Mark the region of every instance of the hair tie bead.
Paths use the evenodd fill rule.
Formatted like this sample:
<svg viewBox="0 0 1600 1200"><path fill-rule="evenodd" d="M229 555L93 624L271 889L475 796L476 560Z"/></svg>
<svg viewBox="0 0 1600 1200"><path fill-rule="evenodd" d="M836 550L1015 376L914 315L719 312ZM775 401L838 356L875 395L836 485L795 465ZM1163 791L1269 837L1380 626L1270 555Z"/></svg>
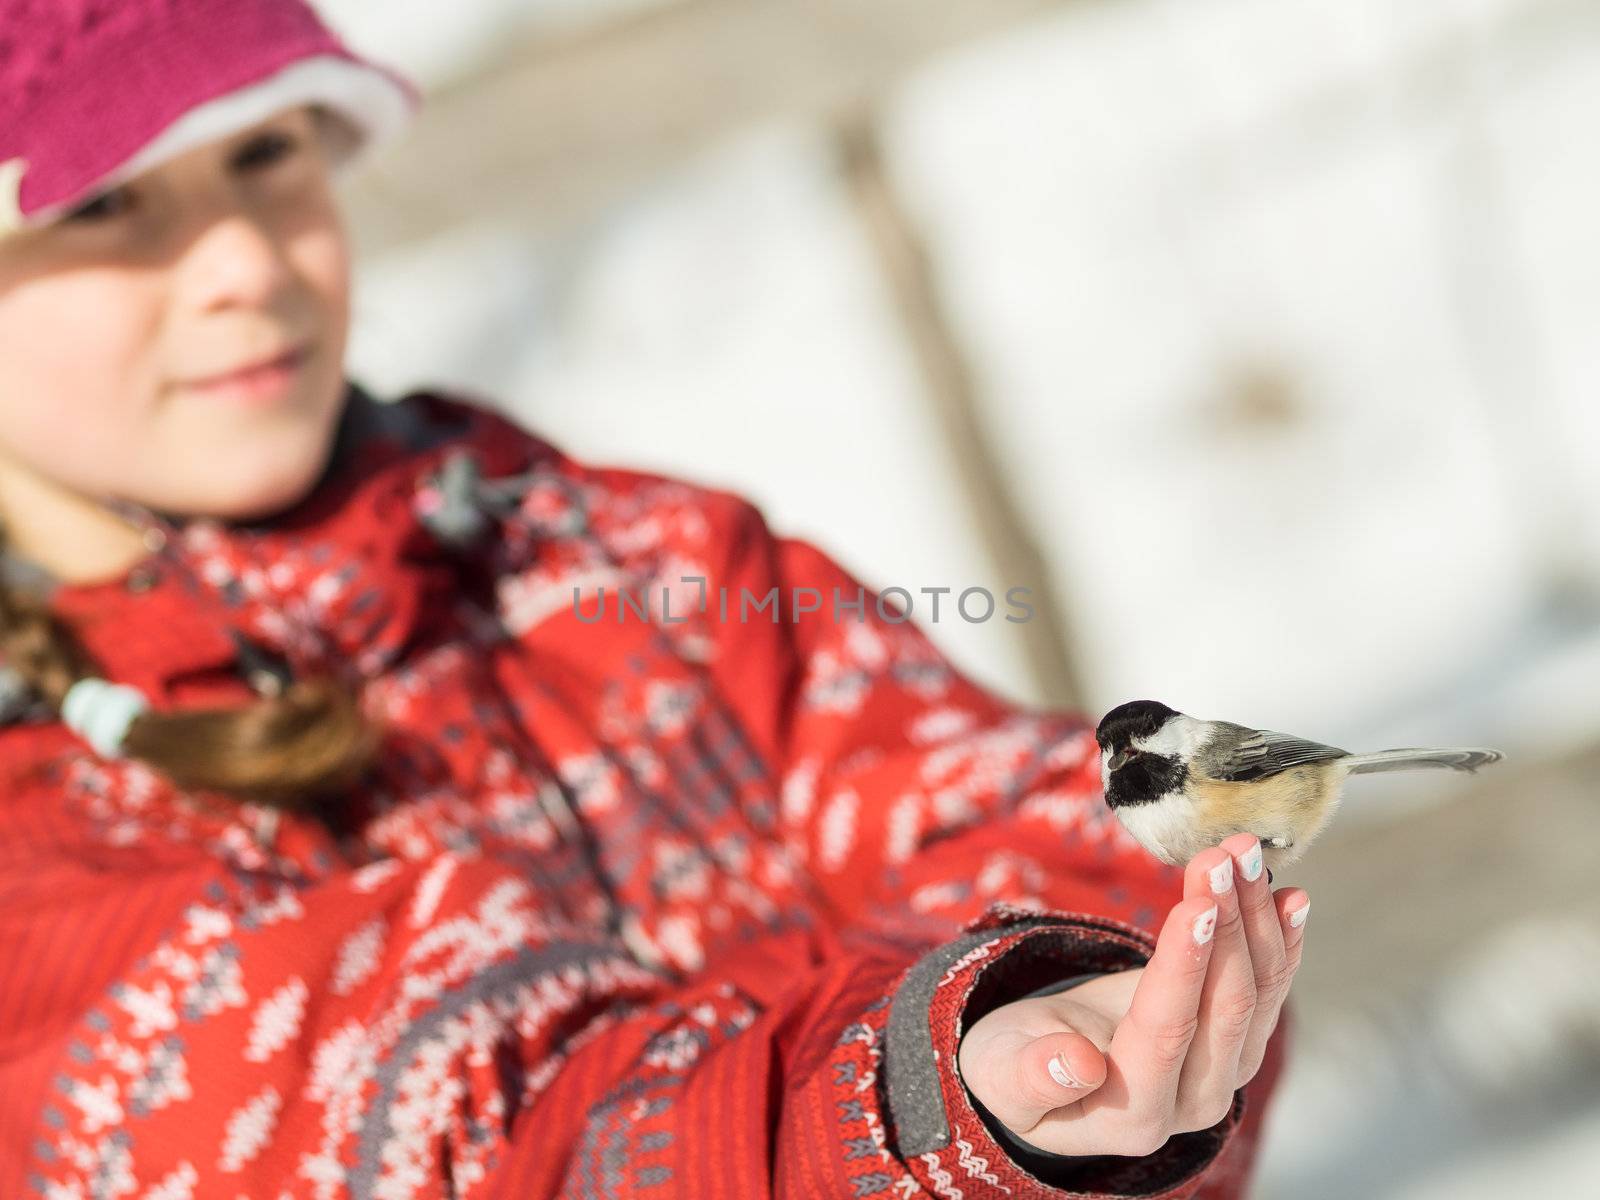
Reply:
<svg viewBox="0 0 1600 1200"><path fill-rule="evenodd" d="M86 677L73 684L66 694L61 707L62 718L71 729L86 741L104 758L120 757L122 743L133 720L149 707L148 697L137 688L114 683L98 677Z"/></svg>

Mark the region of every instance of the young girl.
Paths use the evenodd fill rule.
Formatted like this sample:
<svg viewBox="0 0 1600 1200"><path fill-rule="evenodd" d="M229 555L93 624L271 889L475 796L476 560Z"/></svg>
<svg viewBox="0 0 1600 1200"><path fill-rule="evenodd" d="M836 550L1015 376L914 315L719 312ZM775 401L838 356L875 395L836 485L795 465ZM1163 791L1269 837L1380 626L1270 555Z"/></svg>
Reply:
<svg viewBox="0 0 1600 1200"><path fill-rule="evenodd" d="M343 376L350 271L329 174L404 126L416 89L344 48L298 0L0 0L0 720L0 1196L64 1198L857 1197L1238 1196L1280 1054L1274 1031L1300 954L1306 893L1268 887L1255 839L1241 835L1173 873L1142 854L1103 808L1093 731L1079 715L1029 712L962 677L911 622L806 541L775 535L741 496L644 472L583 463L466 398L419 393L382 403Z"/></svg>

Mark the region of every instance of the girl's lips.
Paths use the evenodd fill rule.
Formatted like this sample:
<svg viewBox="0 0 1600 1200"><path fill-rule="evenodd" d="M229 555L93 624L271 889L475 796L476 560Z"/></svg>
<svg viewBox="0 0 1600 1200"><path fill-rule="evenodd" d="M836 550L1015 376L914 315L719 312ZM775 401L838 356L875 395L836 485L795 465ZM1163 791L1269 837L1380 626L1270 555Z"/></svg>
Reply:
<svg viewBox="0 0 1600 1200"><path fill-rule="evenodd" d="M184 385L186 390L199 397L214 400L248 403L268 402L279 397L298 379L310 350L303 345L275 360L257 367Z"/></svg>

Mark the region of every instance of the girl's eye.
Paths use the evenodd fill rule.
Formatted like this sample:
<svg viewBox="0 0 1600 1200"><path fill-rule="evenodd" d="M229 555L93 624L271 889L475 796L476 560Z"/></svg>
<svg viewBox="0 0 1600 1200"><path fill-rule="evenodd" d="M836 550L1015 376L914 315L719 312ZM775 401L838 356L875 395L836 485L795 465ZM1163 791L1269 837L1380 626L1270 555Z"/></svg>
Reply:
<svg viewBox="0 0 1600 1200"><path fill-rule="evenodd" d="M255 138L235 157L234 164L236 168L250 170L269 167L294 155L300 149L300 143L294 136L279 132L271 132ZM119 187L98 195L65 215L61 220L85 224L96 223L122 215L131 206L127 187Z"/></svg>
<svg viewBox="0 0 1600 1200"><path fill-rule="evenodd" d="M114 217L125 211L128 205L128 197L125 188L117 188L93 198L67 214L62 219L66 221L85 223L93 223Z"/></svg>
<svg viewBox="0 0 1600 1200"><path fill-rule="evenodd" d="M290 135L275 132L266 134L251 141L235 160L235 165L247 169L271 165L292 155L299 147L298 141Z"/></svg>

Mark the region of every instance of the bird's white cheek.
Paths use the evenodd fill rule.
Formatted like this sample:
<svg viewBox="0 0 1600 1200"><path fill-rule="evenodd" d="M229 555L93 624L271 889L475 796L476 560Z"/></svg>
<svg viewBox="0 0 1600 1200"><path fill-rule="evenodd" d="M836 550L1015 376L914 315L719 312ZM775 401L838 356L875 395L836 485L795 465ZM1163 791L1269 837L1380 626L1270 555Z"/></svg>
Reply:
<svg viewBox="0 0 1600 1200"><path fill-rule="evenodd" d="M1133 746L1161 756L1175 758L1183 762L1189 762L1210 738L1209 723L1198 721L1181 713L1169 719L1155 734L1133 740Z"/></svg>
<svg viewBox="0 0 1600 1200"><path fill-rule="evenodd" d="M1109 792L1110 772L1106 757L1103 753L1100 757L1100 773L1103 793Z"/></svg>

